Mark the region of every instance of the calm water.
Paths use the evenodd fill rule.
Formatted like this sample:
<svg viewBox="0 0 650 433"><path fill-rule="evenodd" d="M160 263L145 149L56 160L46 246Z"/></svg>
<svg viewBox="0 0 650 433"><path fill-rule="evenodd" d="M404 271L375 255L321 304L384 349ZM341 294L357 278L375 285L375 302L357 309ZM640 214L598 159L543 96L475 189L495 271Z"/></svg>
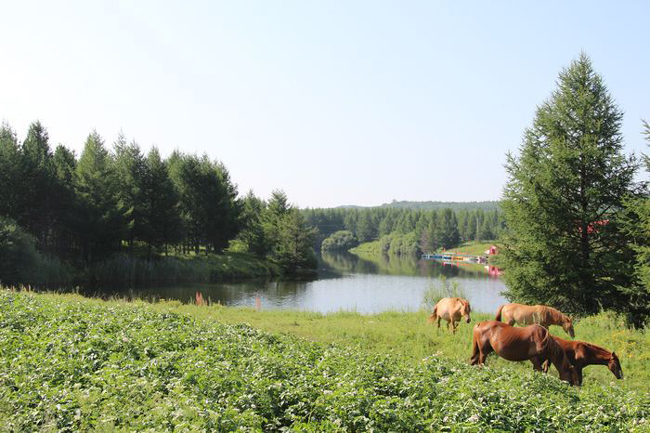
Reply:
<svg viewBox="0 0 650 433"><path fill-rule="evenodd" d="M482 265L452 266L429 260L390 258L362 258L348 253L330 254L321 255L319 267L319 278L315 280L251 281L214 284L200 284L171 287L139 289L129 292L135 296L153 299L176 299L186 302L194 298L196 292L200 291L205 299L231 306L242 306L255 307L255 298L260 296L262 309L292 309L323 312L346 310L364 313L375 313L389 310L414 311L423 307L423 294L426 288L438 280L440 275L445 275L449 281L457 281L463 288L475 311L493 312L506 300L499 293L506 289L503 281L487 272Z"/></svg>

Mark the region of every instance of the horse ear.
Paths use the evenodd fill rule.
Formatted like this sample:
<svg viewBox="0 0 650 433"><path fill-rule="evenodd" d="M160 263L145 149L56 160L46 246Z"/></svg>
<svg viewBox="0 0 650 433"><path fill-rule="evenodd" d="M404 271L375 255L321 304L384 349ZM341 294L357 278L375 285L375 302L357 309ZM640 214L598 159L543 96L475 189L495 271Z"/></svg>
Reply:
<svg viewBox="0 0 650 433"><path fill-rule="evenodd" d="M617 357L617 356L615 352L612 352L612 357Z"/></svg>

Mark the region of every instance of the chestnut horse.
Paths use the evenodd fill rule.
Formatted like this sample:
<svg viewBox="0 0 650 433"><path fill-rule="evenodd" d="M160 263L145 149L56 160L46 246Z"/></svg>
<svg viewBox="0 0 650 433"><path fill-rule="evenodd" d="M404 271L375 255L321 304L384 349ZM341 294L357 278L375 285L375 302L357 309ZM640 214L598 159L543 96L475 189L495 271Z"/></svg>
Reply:
<svg viewBox="0 0 650 433"><path fill-rule="evenodd" d="M466 317L466 322L470 324L471 318L470 319L471 308L469 302L465 299L457 297L446 298L442 298L435 306L432 313L428 319L428 323L431 323L437 320L437 325L439 329L441 319L447 320L447 327L448 329L451 322L452 327L452 331L455 335L458 321L459 323L462 317Z"/></svg>
<svg viewBox="0 0 650 433"><path fill-rule="evenodd" d="M510 361L517 361L532 360L535 370L542 371L542 363L546 360L550 360L558 370L561 380L567 381L571 385L577 384L578 380L576 372L565 353L552 337L547 329L540 325L536 324L521 328L514 327L498 321L479 322L473 329L473 350L471 358L471 365L484 364L488 354L494 351L501 357Z"/></svg>
<svg viewBox="0 0 650 433"><path fill-rule="evenodd" d="M557 325L562 327L567 334L574 338L575 336L571 319L556 309L545 305L537 305L531 306L514 303L500 305L496 315L496 321L502 321L512 326L516 323L522 325L539 324L548 329L549 325Z"/></svg>
<svg viewBox="0 0 650 433"><path fill-rule="evenodd" d="M623 379L623 373L619 359L616 354L598 346L589 343L578 341L568 341L555 336L552 336L556 343L563 349L572 365L574 366L577 374L578 384L582 386L582 381L583 377L582 372L583 368L589 365L607 365L610 371L614 374L617 379ZM549 369L548 361L544 361L542 368L545 373ZM534 363L534 367L537 368Z"/></svg>

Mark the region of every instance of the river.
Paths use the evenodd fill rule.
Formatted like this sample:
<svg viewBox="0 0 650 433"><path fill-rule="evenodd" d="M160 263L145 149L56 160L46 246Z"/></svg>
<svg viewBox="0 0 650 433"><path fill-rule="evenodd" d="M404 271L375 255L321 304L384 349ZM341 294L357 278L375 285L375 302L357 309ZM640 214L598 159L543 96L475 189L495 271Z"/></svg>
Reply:
<svg viewBox="0 0 650 433"><path fill-rule="evenodd" d="M507 300L499 293L505 290L504 282L492 272L488 272L482 265L457 266L432 260L419 260L415 258L361 257L348 253L324 253L319 258L318 278L311 280L280 280L270 281L258 280L212 284L192 284L178 286L145 288L123 292L110 293L110 295L126 295L150 299L175 299L185 302L194 299L196 292L201 292L204 299L230 306L240 306L255 307L258 296L262 309L292 309L325 313L337 311L354 311L365 314L387 311L416 311L423 307L430 309L430 305L423 304L425 290L433 284L440 284L440 276L444 275L448 282L456 282L461 286L469 300L474 311L493 312Z"/></svg>

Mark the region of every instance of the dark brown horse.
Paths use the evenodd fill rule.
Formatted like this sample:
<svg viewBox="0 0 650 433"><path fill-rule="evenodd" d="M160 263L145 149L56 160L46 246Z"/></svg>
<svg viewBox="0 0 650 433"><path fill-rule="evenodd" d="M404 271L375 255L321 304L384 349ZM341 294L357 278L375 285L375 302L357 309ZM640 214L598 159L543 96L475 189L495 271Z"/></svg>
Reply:
<svg viewBox="0 0 650 433"><path fill-rule="evenodd" d="M575 370L564 352L551 336L548 330L541 325L535 324L522 328L514 327L498 321L479 322L473 329L473 350L471 358L471 365L484 364L488 354L494 351L501 357L507 360L514 361L531 360L536 370L542 371L542 363L546 360L550 360L558 370L561 380L567 381L571 385L577 384L578 380Z"/></svg>
<svg viewBox="0 0 650 433"><path fill-rule="evenodd" d="M569 341L555 336L551 336L554 340L563 350L576 371L578 381L578 385L582 385L583 376L582 373L583 368L589 365L607 365L610 371L614 374L617 379L623 379L623 374L619 359L616 354L598 346L589 343L578 341ZM548 361L544 361L542 367L544 372L548 371L549 365ZM538 369L533 360L534 369Z"/></svg>

